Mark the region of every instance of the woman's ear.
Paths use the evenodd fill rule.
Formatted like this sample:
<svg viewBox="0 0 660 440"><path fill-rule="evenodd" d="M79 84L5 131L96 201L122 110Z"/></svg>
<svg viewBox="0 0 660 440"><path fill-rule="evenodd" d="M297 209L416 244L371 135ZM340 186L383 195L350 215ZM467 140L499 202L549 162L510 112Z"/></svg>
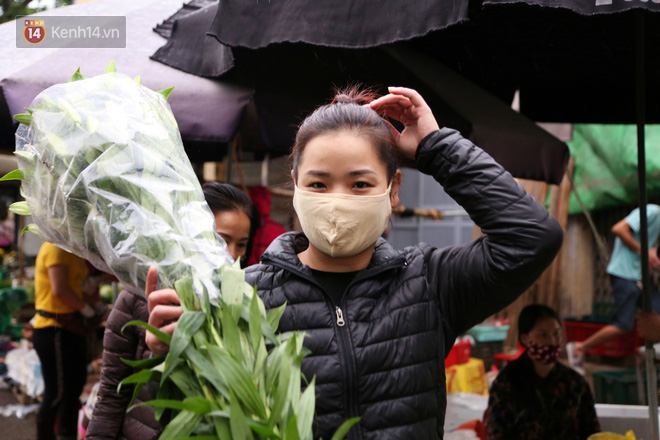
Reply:
<svg viewBox="0 0 660 440"><path fill-rule="evenodd" d="M527 347L529 344L529 335L527 334L523 334L521 335L520 336L519 341L523 347L527 348Z"/></svg>
<svg viewBox="0 0 660 440"><path fill-rule="evenodd" d="M399 191L402 179L402 173L400 169L397 169L395 175L392 180L392 185L391 189L390 194L391 205L394 210L399 204Z"/></svg>
<svg viewBox="0 0 660 440"><path fill-rule="evenodd" d="M291 177L294 187L298 186L296 185L296 181L295 177L294 172L295 171L291 170Z"/></svg>

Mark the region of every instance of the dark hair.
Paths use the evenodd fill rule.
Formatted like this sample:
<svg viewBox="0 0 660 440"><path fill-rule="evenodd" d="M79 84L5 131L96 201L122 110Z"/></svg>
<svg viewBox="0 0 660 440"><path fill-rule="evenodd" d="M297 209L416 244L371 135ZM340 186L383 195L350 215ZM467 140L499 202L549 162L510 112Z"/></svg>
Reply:
<svg viewBox="0 0 660 440"><path fill-rule="evenodd" d="M368 139L376 147L378 156L386 166L388 182L394 177L398 166L397 159L397 152L392 134L382 118L373 110L364 106L375 99L376 95L373 91L356 86L337 91L334 99L330 104L319 107L305 119L299 127L289 160L296 180L298 176L297 171L302 155L307 144L314 137L331 132L348 131Z"/></svg>
<svg viewBox="0 0 660 440"><path fill-rule="evenodd" d="M521 336L530 332L536 324L539 321L546 318L552 318L561 324L561 319L555 310L545 305L539 304L533 304L525 307L521 312L518 319L518 339L522 346Z"/></svg>
<svg viewBox="0 0 660 440"><path fill-rule="evenodd" d="M207 182L202 187L205 199L214 215L218 213L229 211L241 211L245 213L250 221L249 239L247 245L245 257L241 258L241 266L245 267L252 251L253 241L256 232L260 225L260 215L255 206L245 193L232 185L218 182Z"/></svg>

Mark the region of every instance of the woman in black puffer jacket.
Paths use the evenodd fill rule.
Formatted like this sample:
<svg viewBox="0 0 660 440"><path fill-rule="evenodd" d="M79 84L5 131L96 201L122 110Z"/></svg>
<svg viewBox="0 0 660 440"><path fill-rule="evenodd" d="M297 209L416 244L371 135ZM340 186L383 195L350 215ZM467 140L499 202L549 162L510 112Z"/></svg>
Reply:
<svg viewBox="0 0 660 440"><path fill-rule="evenodd" d="M287 304L278 331L303 330L307 335L303 343L312 351L303 361L303 372L309 380L316 375L317 401L314 436L328 439L342 422L358 415L362 421L347 434L350 439L442 439L446 398L444 359L457 336L510 303L542 273L561 247L562 231L557 222L493 159L454 130L439 129L430 109L416 91L391 87L390 94L369 103L369 97L353 92L338 95L333 104L320 107L301 124L292 153L292 175L295 184L294 205L304 233L287 233L276 240L262 257L261 264L247 268L247 281L254 284L267 309ZM419 170L433 176L456 201L461 204L486 235L464 246L436 249L422 243L397 252L381 236L392 208L397 205L401 174L396 165L396 153L415 161ZM162 325L180 311L165 304L178 300L173 289L150 292L151 324L171 332L175 324ZM168 348L147 332L147 343L157 353ZM380 114L398 120L406 127L400 134Z"/></svg>

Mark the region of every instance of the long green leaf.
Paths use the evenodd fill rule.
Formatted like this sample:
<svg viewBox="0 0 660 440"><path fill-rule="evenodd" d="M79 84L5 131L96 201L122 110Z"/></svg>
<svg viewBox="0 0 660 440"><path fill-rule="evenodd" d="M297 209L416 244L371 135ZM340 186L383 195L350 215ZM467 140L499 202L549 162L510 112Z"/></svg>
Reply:
<svg viewBox="0 0 660 440"><path fill-rule="evenodd" d="M0 180L0 181L19 180L23 180L24 176L22 171L20 169L16 169L16 170L11 171L3 176Z"/></svg>
<svg viewBox="0 0 660 440"><path fill-rule="evenodd" d="M225 398L229 398L228 385L223 379L222 375L219 375L217 370L212 363L203 356L193 347L190 346L185 349L185 354L195 366L204 378L216 388Z"/></svg>
<svg viewBox="0 0 660 440"><path fill-rule="evenodd" d="M230 388L230 425L232 437L232 440L251 440L251 432L247 422L247 419L241 408L240 405Z"/></svg>
<svg viewBox="0 0 660 440"><path fill-rule="evenodd" d="M330 440L341 440L345 438L350 429L360 421L360 417L356 417L350 419L346 421L340 426Z"/></svg>
<svg viewBox="0 0 660 440"><path fill-rule="evenodd" d="M286 303L281 306L270 310L267 314L267 320L269 324L273 331L277 331L279 326L279 322L286 307Z"/></svg>
<svg viewBox="0 0 660 440"><path fill-rule="evenodd" d="M156 399L150 401L142 402L136 406L146 406L163 408L170 409L182 410L186 409L184 402L176 400Z"/></svg>
<svg viewBox="0 0 660 440"><path fill-rule="evenodd" d="M209 355L213 363L217 368L218 372L222 375L244 405L250 411L263 420L266 418L266 408L256 388L248 371L231 356L227 351L211 345L208 349Z"/></svg>
<svg viewBox="0 0 660 440"><path fill-rule="evenodd" d="M239 328L237 323L232 316L231 307L225 306L222 301L223 306L221 311L222 315L223 342L226 349L238 363L243 362L243 354L240 342Z"/></svg>
<svg viewBox="0 0 660 440"><path fill-rule="evenodd" d="M193 336L201 327L205 320L205 316L203 312L198 312L186 311L179 318L171 341L169 353L167 355L167 366L163 375L165 379L178 364L181 355L190 345Z"/></svg>
<svg viewBox="0 0 660 440"><path fill-rule="evenodd" d="M155 357L144 359L138 360L134 360L121 358L122 362L134 368L151 368L162 363L165 359L165 355L161 355Z"/></svg>
<svg viewBox="0 0 660 440"><path fill-rule="evenodd" d="M254 354L258 352L260 343L263 341L262 329L261 324L261 319L258 302L259 300L257 295L253 295L250 306L249 325L250 335L252 347Z"/></svg>
<svg viewBox="0 0 660 440"><path fill-rule="evenodd" d="M139 383L146 383L151 381L155 374L153 370L142 370L129 376L122 380L118 385L117 392L119 392L122 386L126 384Z"/></svg>
<svg viewBox="0 0 660 440"><path fill-rule="evenodd" d="M295 414L290 418L286 428L285 440L300 440L300 438L297 426L298 426L297 422L297 418Z"/></svg>
<svg viewBox="0 0 660 440"><path fill-rule="evenodd" d="M171 440L176 438L189 436L195 429L204 416L183 409L176 417L175 416L165 428L158 440Z"/></svg>
<svg viewBox="0 0 660 440"><path fill-rule="evenodd" d="M312 440L312 427L315 404L315 377L314 377L301 397L298 405L296 409L298 432L302 440Z"/></svg>
<svg viewBox="0 0 660 440"><path fill-rule="evenodd" d="M137 326L141 327L155 335L159 340L169 345L171 344L172 335L167 334L156 328L142 321L137 320L133 320L126 323L122 328L122 334L126 327L131 326Z"/></svg>

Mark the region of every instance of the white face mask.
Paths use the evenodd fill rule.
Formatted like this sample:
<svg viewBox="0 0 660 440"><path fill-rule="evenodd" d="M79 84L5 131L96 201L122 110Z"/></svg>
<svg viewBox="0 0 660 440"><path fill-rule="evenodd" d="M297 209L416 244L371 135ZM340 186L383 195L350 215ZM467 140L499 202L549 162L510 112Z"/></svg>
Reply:
<svg viewBox="0 0 660 440"><path fill-rule="evenodd" d="M332 193L319 193L301 190L296 186L294 192L293 205L301 224L302 228L310 243L323 252L334 257L346 257L356 255L375 243L385 229L392 210L390 199L391 183L387 190L384 194L372 196L366 195L352 195Z"/></svg>

